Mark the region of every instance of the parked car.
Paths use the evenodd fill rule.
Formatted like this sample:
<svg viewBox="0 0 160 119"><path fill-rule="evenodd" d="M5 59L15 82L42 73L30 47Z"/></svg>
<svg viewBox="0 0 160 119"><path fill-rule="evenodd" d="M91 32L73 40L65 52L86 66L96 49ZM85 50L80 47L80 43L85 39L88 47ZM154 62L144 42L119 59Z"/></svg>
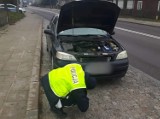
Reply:
<svg viewBox="0 0 160 119"><path fill-rule="evenodd" d="M7 4L7 10L11 12L17 12L17 6L12 4ZM26 12L25 8L19 7L19 12L24 13ZM4 4L0 4L0 9L5 9L5 5Z"/></svg>
<svg viewBox="0 0 160 119"><path fill-rule="evenodd" d="M26 9L22 7L19 7L19 11L22 13L25 13L26 11Z"/></svg>
<svg viewBox="0 0 160 119"><path fill-rule="evenodd" d="M46 34L47 42L47 49L51 56L52 68L61 67L69 63L78 63L85 67L87 66L91 67L85 71L96 77L103 78L120 78L126 75L129 63L127 53L123 46L118 43L112 36L114 33L114 27L120 12L120 9L116 4L105 1L74 1L69 3L68 3L61 7L60 14L53 16L47 28L44 32Z"/></svg>

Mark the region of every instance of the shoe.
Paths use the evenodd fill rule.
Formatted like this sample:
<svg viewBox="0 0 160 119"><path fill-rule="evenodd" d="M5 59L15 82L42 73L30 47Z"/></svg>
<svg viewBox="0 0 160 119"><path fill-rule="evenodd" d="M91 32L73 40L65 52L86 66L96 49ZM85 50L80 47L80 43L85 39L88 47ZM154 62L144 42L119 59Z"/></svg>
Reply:
<svg viewBox="0 0 160 119"><path fill-rule="evenodd" d="M53 107L52 106L51 111L55 113L60 117L64 118L67 117L67 112L66 114L63 110L63 108L57 109L59 108Z"/></svg>

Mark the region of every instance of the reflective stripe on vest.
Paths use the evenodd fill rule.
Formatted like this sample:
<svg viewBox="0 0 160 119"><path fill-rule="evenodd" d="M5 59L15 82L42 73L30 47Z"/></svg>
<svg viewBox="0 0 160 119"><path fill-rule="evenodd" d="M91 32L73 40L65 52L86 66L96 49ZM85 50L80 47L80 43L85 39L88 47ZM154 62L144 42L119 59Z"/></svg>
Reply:
<svg viewBox="0 0 160 119"><path fill-rule="evenodd" d="M68 93L74 90L82 88L86 88L84 74L84 72L81 66L82 65L76 64L70 64L66 65L67 66L61 68L55 69L49 72L49 80L50 86L53 92L59 97L65 97L69 94Z"/></svg>

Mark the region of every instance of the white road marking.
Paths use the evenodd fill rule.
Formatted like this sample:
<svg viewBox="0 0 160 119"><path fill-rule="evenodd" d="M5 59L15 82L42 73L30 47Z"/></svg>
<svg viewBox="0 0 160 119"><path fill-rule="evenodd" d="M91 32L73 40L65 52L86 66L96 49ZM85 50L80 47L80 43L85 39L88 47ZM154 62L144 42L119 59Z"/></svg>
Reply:
<svg viewBox="0 0 160 119"><path fill-rule="evenodd" d="M153 35L145 33L135 31L123 28L119 27L115 27L116 29L121 30L128 32L137 34L142 35L153 38L158 39L160 39L160 37L158 36Z"/></svg>

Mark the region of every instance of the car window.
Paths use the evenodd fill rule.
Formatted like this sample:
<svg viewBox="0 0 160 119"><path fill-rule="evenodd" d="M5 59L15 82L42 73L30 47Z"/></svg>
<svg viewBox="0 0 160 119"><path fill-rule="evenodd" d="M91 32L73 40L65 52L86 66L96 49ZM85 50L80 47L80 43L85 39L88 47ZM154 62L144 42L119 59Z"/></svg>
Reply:
<svg viewBox="0 0 160 119"><path fill-rule="evenodd" d="M70 29L60 32L59 35L105 35L108 33L105 31L100 29L92 28L72 28L74 29Z"/></svg>
<svg viewBox="0 0 160 119"><path fill-rule="evenodd" d="M8 8L16 8L16 6L12 5L7 5Z"/></svg>
<svg viewBox="0 0 160 119"><path fill-rule="evenodd" d="M53 22L55 25L58 19L57 15L53 21Z"/></svg>
<svg viewBox="0 0 160 119"><path fill-rule="evenodd" d="M5 5L4 4L0 4L0 8L3 9L5 8Z"/></svg>
<svg viewBox="0 0 160 119"><path fill-rule="evenodd" d="M53 20L52 24L51 25L51 29L54 30L55 30L55 26L57 22L58 18L57 15Z"/></svg>
<svg viewBox="0 0 160 119"><path fill-rule="evenodd" d="M50 25L51 25L55 17L54 15L50 21Z"/></svg>
<svg viewBox="0 0 160 119"><path fill-rule="evenodd" d="M4 7L4 5L0 4L0 7Z"/></svg>

